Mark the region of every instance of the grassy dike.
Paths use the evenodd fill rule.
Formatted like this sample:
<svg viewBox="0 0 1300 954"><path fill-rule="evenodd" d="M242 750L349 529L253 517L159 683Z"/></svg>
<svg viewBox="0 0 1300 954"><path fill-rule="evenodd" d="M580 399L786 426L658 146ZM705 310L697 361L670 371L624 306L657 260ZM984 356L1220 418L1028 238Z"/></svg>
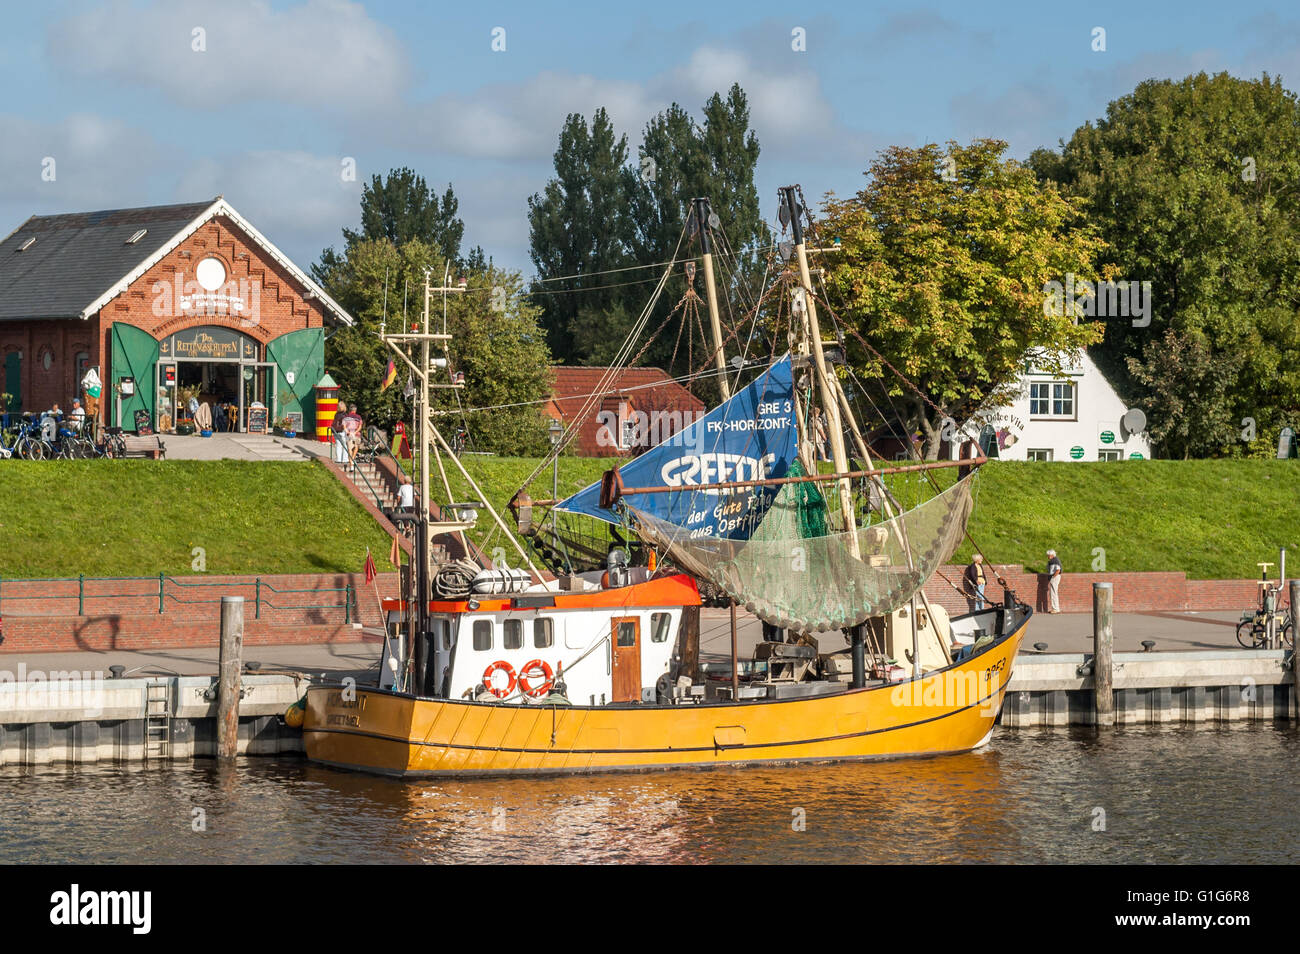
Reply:
<svg viewBox="0 0 1300 954"><path fill-rule="evenodd" d="M194 548L202 547L208 574L361 571L367 545L384 568L389 539L330 473L317 463L134 461L0 462L0 577L185 575L194 572ZM1300 462L1247 460L1090 463L991 463L979 476L971 531L991 561L1043 569L1048 546L1057 549L1067 571L1088 572L1103 555L1107 571L1180 570L1197 579L1252 578L1259 560L1276 561L1278 547L1287 546L1300 572ZM464 463L500 512L539 461L466 455ZM559 464L559 494L563 497L598 479L612 460L564 457ZM923 496L918 476L901 474L893 480L896 493L908 506ZM503 541L485 514L472 535L495 546ZM530 485L535 499L551 496L551 467L547 467ZM453 470L448 475L457 499L470 497L465 481ZM970 545L962 545L954 560L969 559ZM953 471L939 471L940 482L953 480ZM435 480L435 500L445 496Z"/></svg>
<svg viewBox="0 0 1300 954"><path fill-rule="evenodd" d="M87 461L0 461L0 578L37 577L188 575L197 572L195 548L200 548L208 574L262 573L361 572L368 545L384 569L390 540L333 475L317 463L214 461L91 460Z"/></svg>
<svg viewBox="0 0 1300 954"><path fill-rule="evenodd" d="M1033 463L997 461L983 468L975 486L975 511L969 530L990 560L1045 571L1047 548L1057 549L1066 571L1164 571L1186 572L1192 579L1239 579L1257 576L1257 561L1276 562L1280 546L1289 548L1292 569L1300 573L1300 461L1236 460ZM535 467L537 460L468 456L464 462L491 500L501 509ZM610 461L563 457L559 463L561 497L597 480ZM921 475L896 475L890 482L903 505L910 506L929 495ZM531 485L533 498L550 497L552 470L548 467ZM955 563L969 560L972 549L967 542L954 555ZM955 478L955 470L934 472L943 487ZM474 534L481 540L491 531L484 517ZM464 480L452 474L453 491L465 493Z"/></svg>

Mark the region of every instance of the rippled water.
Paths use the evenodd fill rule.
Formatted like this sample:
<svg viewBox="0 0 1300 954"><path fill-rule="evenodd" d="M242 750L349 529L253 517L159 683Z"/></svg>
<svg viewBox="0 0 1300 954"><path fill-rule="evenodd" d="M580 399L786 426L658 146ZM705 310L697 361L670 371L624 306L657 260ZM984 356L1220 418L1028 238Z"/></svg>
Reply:
<svg viewBox="0 0 1300 954"><path fill-rule="evenodd" d="M1294 822L1300 729L1245 725L1212 729L1121 728L1100 736L1092 730L999 730L992 745L978 753L925 760L755 770L691 771L553 779L404 782L321 768L296 758L246 759L226 770L207 760L174 769L91 768L0 774L0 862L130 862L157 863L300 862L1110 862L1295 863L1300 860L1300 832ZM193 831L195 809L202 809L207 830Z"/></svg>

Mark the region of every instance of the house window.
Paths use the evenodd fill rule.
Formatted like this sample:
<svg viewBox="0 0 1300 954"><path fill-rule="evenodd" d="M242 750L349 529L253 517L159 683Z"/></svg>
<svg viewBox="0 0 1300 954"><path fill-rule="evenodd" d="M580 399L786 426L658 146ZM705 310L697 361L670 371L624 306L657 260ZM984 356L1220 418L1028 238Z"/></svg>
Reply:
<svg viewBox="0 0 1300 954"><path fill-rule="evenodd" d="M1074 382L1030 382L1030 414L1032 418L1074 419L1075 415L1076 396L1075 391L1076 386Z"/></svg>
<svg viewBox="0 0 1300 954"><path fill-rule="evenodd" d="M490 651L493 647L493 623L488 620L476 620L473 625L473 649L477 652Z"/></svg>
<svg viewBox="0 0 1300 954"><path fill-rule="evenodd" d="M1029 449L1027 452L1027 461L1049 462L1053 460L1053 451L1050 449Z"/></svg>
<svg viewBox="0 0 1300 954"><path fill-rule="evenodd" d="M538 649L544 649L552 647L554 641L553 636L553 620L548 617L537 617L534 621L533 631L534 647Z"/></svg>
<svg viewBox="0 0 1300 954"><path fill-rule="evenodd" d="M1103 461L1118 461L1122 459L1122 451L1118 449L1104 448L1099 450L1098 456L1098 460Z"/></svg>
<svg viewBox="0 0 1300 954"><path fill-rule="evenodd" d="M523 619L506 619L503 625L503 646L505 650L517 650L523 647Z"/></svg>

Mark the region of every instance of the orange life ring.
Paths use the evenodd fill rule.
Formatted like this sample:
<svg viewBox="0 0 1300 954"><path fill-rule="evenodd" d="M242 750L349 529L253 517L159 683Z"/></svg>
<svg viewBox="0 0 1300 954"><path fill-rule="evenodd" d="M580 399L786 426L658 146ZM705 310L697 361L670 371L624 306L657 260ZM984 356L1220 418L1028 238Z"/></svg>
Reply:
<svg viewBox="0 0 1300 954"><path fill-rule="evenodd" d="M528 696L538 698L550 690L553 680L553 670L544 660L534 659L521 668L518 677L518 683L521 691ZM535 687L531 685L531 680L540 676L544 676L544 681Z"/></svg>
<svg viewBox="0 0 1300 954"><path fill-rule="evenodd" d="M497 698L505 698L514 690L517 680L515 672L508 662L499 660L486 667L483 676L483 685ZM493 676L500 671L505 672L508 678L508 683L505 688L499 688L493 684Z"/></svg>

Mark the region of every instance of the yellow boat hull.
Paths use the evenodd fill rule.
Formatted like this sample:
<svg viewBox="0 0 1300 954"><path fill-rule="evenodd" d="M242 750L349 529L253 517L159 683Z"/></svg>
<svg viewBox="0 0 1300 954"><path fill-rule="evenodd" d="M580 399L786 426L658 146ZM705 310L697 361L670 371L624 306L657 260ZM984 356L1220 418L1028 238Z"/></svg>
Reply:
<svg viewBox="0 0 1300 954"><path fill-rule="evenodd" d="M698 767L724 767L928 756L969 751L990 737L1028 620L1024 620L1014 633L972 658L906 683L865 688L822 697L699 705L557 706L478 703L417 697L381 689L322 687L309 689L303 730L307 756L314 761L342 768L406 777L535 775Z"/></svg>

